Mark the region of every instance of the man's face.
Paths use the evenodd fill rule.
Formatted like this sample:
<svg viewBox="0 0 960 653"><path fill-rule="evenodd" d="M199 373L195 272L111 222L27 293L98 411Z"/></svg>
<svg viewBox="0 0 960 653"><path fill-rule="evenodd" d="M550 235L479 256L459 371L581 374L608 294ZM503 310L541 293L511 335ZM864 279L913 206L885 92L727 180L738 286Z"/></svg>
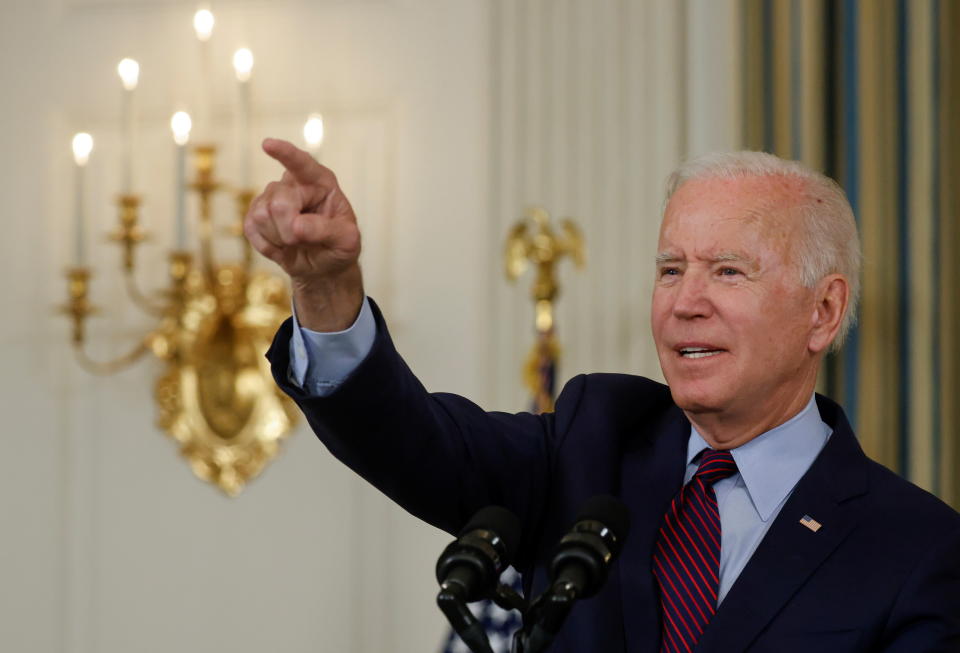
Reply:
<svg viewBox="0 0 960 653"><path fill-rule="evenodd" d="M798 182L779 177L752 177L729 179L714 178L689 181L674 194L666 208L659 238L657 272L652 304L652 327L661 366L675 402L689 414L712 413L724 419L775 413L778 405L794 403L799 394L812 392L811 378L815 380L816 360L807 347L814 316L813 290L802 287L791 249L798 236L796 224L782 215L783 207L803 191Z"/></svg>

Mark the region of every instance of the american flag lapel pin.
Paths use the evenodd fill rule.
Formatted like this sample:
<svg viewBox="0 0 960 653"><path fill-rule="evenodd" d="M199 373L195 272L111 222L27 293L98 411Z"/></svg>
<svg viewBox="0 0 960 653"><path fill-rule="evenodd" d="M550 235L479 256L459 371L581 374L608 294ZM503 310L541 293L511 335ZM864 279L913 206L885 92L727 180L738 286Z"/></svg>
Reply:
<svg viewBox="0 0 960 653"><path fill-rule="evenodd" d="M809 529L813 532L817 532L822 526L820 523L808 515L805 514L799 521L799 523Z"/></svg>

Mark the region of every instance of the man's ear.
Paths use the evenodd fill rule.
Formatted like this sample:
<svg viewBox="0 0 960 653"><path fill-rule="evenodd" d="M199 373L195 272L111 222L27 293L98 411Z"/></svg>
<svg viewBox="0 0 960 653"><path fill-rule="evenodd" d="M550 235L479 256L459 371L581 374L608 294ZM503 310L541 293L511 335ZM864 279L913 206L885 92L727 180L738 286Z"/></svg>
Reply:
<svg viewBox="0 0 960 653"><path fill-rule="evenodd" d="M820 280L815 287L815 303L811 321L811 330L808 345L809 350L815 354L820 353L828 348L838 333L848 306L849 296L849 286L846 278L840 274L831 274Z"/></svg>

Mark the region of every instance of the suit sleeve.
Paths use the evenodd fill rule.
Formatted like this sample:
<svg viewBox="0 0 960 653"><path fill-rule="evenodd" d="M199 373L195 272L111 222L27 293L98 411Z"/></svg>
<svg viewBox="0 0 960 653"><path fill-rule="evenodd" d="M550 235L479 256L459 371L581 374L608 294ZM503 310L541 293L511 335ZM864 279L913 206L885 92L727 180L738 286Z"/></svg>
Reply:
<svg viewBox="0 0 960 653"><path fill-rule="evenodd" d="M557 413L542 415L487 412L463 397L445 393L428 393L396 352L379 309L371 299L378 332L369 354L329 397L310 396L287 378L291 321L283 323L267 355L277 384L299 405L315 433L331 453L412 514L451 533L458 532L475 511L489 504L503 505L516 513L526 527L540 522L551 478L551 467L584 386L582 376L570 382L559 397ZM525 527L521 551L531 553L536 534Z"/></svg>
<svg viewBox="0 0 960 653"><path fill-rule="evenodd" d="M885 653L955 653L960 650L960 528L956 527L956 520L951 520L952 530L947 529L942 537L935 542L928 553L920 558L900 593L888 619L884 645L879 649Z"/></svg>

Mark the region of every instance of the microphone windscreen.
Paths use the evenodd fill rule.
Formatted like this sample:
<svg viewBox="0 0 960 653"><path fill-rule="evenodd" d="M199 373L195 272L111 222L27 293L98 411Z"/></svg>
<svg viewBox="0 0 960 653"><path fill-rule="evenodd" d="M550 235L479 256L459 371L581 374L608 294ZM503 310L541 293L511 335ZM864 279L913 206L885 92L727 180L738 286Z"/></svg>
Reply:
<svg viewBox="0 0 960 653"><path fill-rule="evenodd" d="M508 561L513 561L519 545L521 530L521 523L517 516L508 509L498 506L487 506L477 512L460 532L460 536L472 531L480 529L491 531L497 535L503 543L506 554L505 556Z"/></svg>
<svg viewBox="0 0 960 653"><path fill-rule="evenodd" d="M625 540L629 532L629 515L626 506L617 498L607 495L597 495L586 501L581 507L576 522L588 520L600 522L613 532L617 539L621 542Z"/></svg>

